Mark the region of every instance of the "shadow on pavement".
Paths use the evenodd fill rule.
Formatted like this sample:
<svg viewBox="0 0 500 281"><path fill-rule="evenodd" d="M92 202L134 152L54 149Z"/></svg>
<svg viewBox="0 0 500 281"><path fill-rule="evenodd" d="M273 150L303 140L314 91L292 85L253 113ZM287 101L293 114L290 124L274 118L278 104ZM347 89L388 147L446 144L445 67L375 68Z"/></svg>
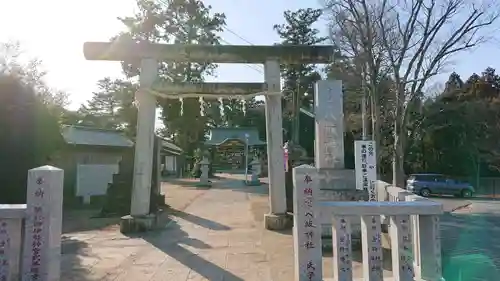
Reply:
<svg viewBox="0 0 500 281"><path fill-rule="evenodd" d="M223 181L219 182L219 183L212 186L212 188L216 188L229 189L236 191L244 192L246 193L260 195L267 195L269 192L268 186L265 182L260 185L255 186L247 185L242 177L242 179L236 179L232 178L234 179L230 179Z"/></svg>
<svg viewBox="0 0 500 281"><path fill-rule="evenodd" d="M198 179L190 178L172 178L174 179L169 179L162 182L165 183L169 183L177 185L180 185L184 187L193 187L198 188L199 182L199 180ZM209 179L213 181L215 179Z"/></svg>
<svg viewBox="0 0 500 281"><path fill-rule="evenodd" d="M67 233L85 231L103 229L110 227L117 226L120 221L120 216L112 217L99 217L100 213L100 209L76 209L72 210L64 210L63 214L63 218L62 233Z"/></svg>
<svg viewBox="0 0 500 281"><path fill-rule="evenodd" d="M203 258L203 250L210 249L212 247L199 239L191 238L189 237L187 232L183 231L179 225L174 221L172 221L168 228L163 230L143 235L141 237L151 244L193 271L200 275L207 280L212 280L216 281L221 280L227 280L242 281L244 280L221 267ZM189 249L189 247L198 249L194 252Z"/></svg>
<svg viewBox="0 0 500 281"><path fill-rule="evenodd" d="M80 280L85 281L90 280L88 276L88 271L87 267L81 264L81 256L88 256L86 249L88 248L88 244L84 241L76 239L63 235L61 238L61 280Z"/></svg>
<svg viewBox="0 0 500 281"><path fill-rule="evenodd" d="M184 212L180 210L170 209L170 213L169 214L183 219L192 223L203 227L209 229L213 230L220 231L230 230L231 228L227 226L214 221L203 218L189 213ZM176 222L171 222L174 223Z"/></svg>

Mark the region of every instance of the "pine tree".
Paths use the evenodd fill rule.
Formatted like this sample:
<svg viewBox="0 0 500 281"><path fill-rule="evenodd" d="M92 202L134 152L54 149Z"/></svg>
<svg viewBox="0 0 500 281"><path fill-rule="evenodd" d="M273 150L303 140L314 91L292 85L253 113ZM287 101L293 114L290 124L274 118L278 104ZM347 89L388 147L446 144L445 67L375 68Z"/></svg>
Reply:
<svg viewBox="0 0 500 281"><path fill-rule="evenodd" d="M293 135L292 139L294 143L299 143L299 137L298 122L299 110L301 106L308 108L311 107L313 98L313 84L322 78L314 65L297 65L283 64L281 67L284 84L285 102L284 100L285 116L287 120L293 124ZM323 12L320 9L307 8L294 11L289 10L284 12L285 24L274 24L274 28L282 40L280 44L287 45L315 45L323 42L328 38L319 36L320 31L312 26L318 21Z"/></svg>
<svg viewBox="0 0 500 281"><path fill-rule="evenodd" d="M135 83L118 79L113 80L107 77L98 81L98 91L93 93L93 97L74 114L67 114L68 119L71 118L75 124L86 125L101 128L109 129L124 130L128 135L135 136L135 131L137 116L137 111L134 105L134 95L138 87Z"/></svg>
<svg viewBox="0 0 500 281"><path fill-rule="evenodd" d="M219 34L225 24L225 14L213 13L211 6L205 6L201 0L172 0L156 1L138 0L137 5L139 12L131 17L119 18L127 27L127 32L120 35L131 38L136 41L145 41L157 43L204 44L208 45L219 44ZM190 154L203 140L209 123L211 123L211 113L218 115L217 102L206 101L206 110L204 115L200 113L200 101L196 98L187 98L182 101L171 99L158 100L162 111L162 119L165 126L164 135L173 139L182 148ZM159 78L173 83L192 82L203 82L206 75L213 75L216 65L209 63L182 63L162 62L159 68ZM137 62L126 62L123 64L125 73L130 77L138 75Z"/></svg>

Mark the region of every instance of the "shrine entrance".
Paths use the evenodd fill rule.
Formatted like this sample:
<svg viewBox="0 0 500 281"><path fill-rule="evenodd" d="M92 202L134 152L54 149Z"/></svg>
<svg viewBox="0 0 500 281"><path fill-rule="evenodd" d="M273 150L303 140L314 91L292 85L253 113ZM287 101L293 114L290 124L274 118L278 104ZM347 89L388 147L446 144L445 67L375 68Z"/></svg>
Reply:
<svg viewBox="0 0 500 281"><path fill-rule="evenodd" d="M265 155L266 149L266 142L261 140L257 129L252 127L243 127L239 128L233 127L220 127L218 128L214 128L209 131L209 135L207 139L204 143L204 147L211 152L213 169L217 172L244 172L248 165L254 158L261 159Z"/></svg>
<svg viewBox="0 0 500 281"><path fill-rule="evenodd" d="M242 170L246 168L245 162L246 154L246 144L237 139L231 139L233 140L228 140L215 148L215 156L213 160L215 164L222 170Z"/></svg>
<svg viewBox="0 0 500 281"><path fill-rule="evenodd" d="M127 216L130 224L136 223L146 225L145 220L155 221L149 212L152 169L153 141L157 97L179 99L190 97L200 98L200 113L204 112L204 98L214 98L220 100L224 98L236 98L244 102L247 98L264 95L265 101L266 127L266 136L268 163L270 213L265 215L265 228L270 229L283 229L291 226L291 219L286 210L285 173L283 151L280 63L301 64L329 63L334 52L333 46L282 45L264 46L200 45L165 44L155 44L147 42L136 42L131 39L120 39L114 42L84 42L84 55L87 60L130 61L140 62L140 88L136 94L136 102L138 111L137 136L135 145L134 172L131 205L131 215ZM160 61L183 63L221 63L264 64L264 83L172 83L158 80L158 65Z"/></svg>

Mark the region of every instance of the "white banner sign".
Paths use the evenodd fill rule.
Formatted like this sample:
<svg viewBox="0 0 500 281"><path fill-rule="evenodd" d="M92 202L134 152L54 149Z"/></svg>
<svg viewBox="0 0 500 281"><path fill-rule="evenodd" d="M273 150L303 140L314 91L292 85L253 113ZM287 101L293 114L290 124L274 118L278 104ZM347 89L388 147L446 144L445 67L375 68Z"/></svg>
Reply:
<svg viewBox="0 0 500 281"><path fill-rule="evenodd" d="M355 141L355 161L356 189L361 190L369 190L369 201L376 201L375 187L374 184L377 178L375 142L373 141Z"/></svg>

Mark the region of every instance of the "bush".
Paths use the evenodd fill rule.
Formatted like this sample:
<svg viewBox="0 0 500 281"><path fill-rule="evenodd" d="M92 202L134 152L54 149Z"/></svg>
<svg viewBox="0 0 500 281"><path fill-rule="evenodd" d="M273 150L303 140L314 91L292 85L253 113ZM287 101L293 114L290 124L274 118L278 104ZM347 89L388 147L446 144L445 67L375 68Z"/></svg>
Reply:
<svg viewBox="0 0 500 281"><path fill-rule="evenodd" d="M33 88L26 85L17 77L12 75L0 75L0 203L24 203L26 199L27 171L32 168L48 164L50 157L63 144L58 124L57 118L51 115L48 110L37 97Z"/></svg>

